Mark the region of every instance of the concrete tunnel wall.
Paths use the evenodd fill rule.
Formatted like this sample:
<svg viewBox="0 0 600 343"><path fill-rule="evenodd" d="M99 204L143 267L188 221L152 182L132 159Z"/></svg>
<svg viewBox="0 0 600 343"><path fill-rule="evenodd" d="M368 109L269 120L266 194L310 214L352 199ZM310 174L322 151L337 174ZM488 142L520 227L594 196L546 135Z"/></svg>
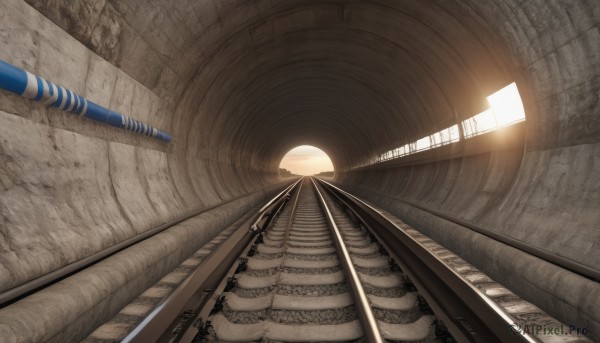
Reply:
<svg viewBox="0 0 600 343"><path fill-rule="evenodd" d="M0 6L0 58L73 90L99 104L172 133L174 142L164 143L87 121L0 91L0 219L0 291L8 290L187 213L208 209L201 219L180 225L142 247L133 247L103 262L92 271L79 273L44 291L0 310L0 332L17 340L61 340L83 336L220 230L285 183L276 175L279 162L287 150L301 144L312 144L328 152L336 169L336 181L413 224L520 294L564 321L600 332L597 283L543 262L394 200L409 200L469 221L596 269L600 262L597 250L600 239L599 153L600 5L593 1L271 1L66 1L6 0ZM424 163L349 169L364 159L442 129L485 109L485 97L516 80L528 114L524 144ZM69 320L55 319L56 308ZM34 324L42 315L50 324Z"/></svg>

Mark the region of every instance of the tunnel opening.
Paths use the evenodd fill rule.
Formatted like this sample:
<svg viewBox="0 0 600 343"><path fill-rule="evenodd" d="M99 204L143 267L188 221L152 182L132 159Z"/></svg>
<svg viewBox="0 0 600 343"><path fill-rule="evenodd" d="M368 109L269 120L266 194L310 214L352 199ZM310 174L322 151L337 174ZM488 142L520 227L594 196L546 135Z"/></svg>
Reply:
<svg viewBox="0 0 600 343"><path fill-rule="evenodd" d="M485 97L488 105L485 110L464 120L457 120L456 124L429 135L384 152L372 158L364 160L355 167L360 167L378 163L433 149L505 128L525 121L526 117L523 102L516 83L514 82ZM510 139L508 136L504 139Z"/></svg>
<svg viewBox="0 0 600 343"><path fill-rule="evenodd" d="M334 172L334 166L328 154L316 147L309 145L300 145L288 151L281 160L279 166L279 170L280 176L285 176L300 175L307 176L312 175L333 176Z"/></svg>
<svg viewBox="0 0 600 343"><path fill-rule="evenodd" d="M489 105L488 109L466 120L462 121L462 126L464 133L464 137L468 138L506 127L520 122L525 121L525 110L516 83L514 82L486 97Z"/></svg>

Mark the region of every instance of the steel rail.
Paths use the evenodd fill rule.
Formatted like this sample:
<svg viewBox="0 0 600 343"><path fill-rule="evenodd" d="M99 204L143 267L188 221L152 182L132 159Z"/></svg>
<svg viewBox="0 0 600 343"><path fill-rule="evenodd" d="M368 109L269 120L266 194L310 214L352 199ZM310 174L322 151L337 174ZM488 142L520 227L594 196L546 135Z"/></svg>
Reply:
<svg viewBox="0 0 600 343"><path fill-rule="evenodd" d="M484 343L499 342L537 342L537 340L525 333L516 335L508 330L510 326L516 324L513 319L487 296L429 251L421 244L405 233L402 229L381 214L381 212L354 196L323 180L318 180L324 187L329 192L352 211L357 217L379 241L406 273L429 304L438 318L442 320L454 338L460 342L480 342Z"/></svg>
<svg viewBox="0 0 600 343"><path fill-rule="evenodd" d="M170 341L171 332L180 321L185 313L195 313L211 298L212 294L225 277L228 271L254 238L256 232L248 229L260 214L255 215L246 221L207 257L205 261L196 269L165 299L154 308L121 342L137 342L141 343ZM278 200L269 202L272 208L287 200L286 195L294 189L289 187L287 193L282 192L273 198Z"/></svg>
<svg viewBox="0 0 600 343"><path fill-rule="evenodd" d="M326 215L326 218L333 232L334 243L335 243L340 261L346 273L349 282L353 290L353 295L358 314L364 333L364 335L368 342L375 343L382 343L383 341L375 318L371 309L370 304L359 277L353 264L348 250L346 247L341 234L319 188L312 177L311 180L320 200L320 204Z"/></svg>
<svg viewBox="0 0 600 343"><path fill-rule="evenodd" d="M289 194L292 189L300 182L302 181L302 178L299 178L298 180L286 188L263 206L259 211L259 213L261 213L265 212L267 208L271 206L272 204L283 196Z"/></svg>
<svg viewBox="0 0 600 343"><path fill-rule="evenodd" d="M271 218L269 211L267 209L272 207L273 204L282 200L284 196L289 198L290 191L295 188L297 184L303 180L300 177L296 182L286 188L272 199L266 204L258 211L260 215L258 217L251 226L250 229L255 232L260 231L259 227L259 223L267 216ZM268 225L268 223L264 223L263 225Z"/></svg>
<svg viewBox="0 0 600 343"><path fill-rule="evenodd" d="M226 273L226 275L210 295L197 304L200 309L197 314L193 319L187 321L185 325L181 327L181 332L177 333L172 332L169 336L169 331L165 332L157 341L162 342L168 342L189 343L193 342L198 333L202 329L202 325L205 324L210 323L207 319L210 315L215 305L216 305L230 280L228 276L235 275L237 269L240 264L242 256L246 256L249 251L255 243L252 242L246 246L240 255L240 258L230 267Z"/></svg>
<svg viewBox="0 0 600 343"><path fill-rule="evenodd" d="M96 253L67 265L63 267L0 293L0 308L7 306L15 302L32 293L47 287L96 263L163 231L184 221L224 205L226 205L241 198L240 196L220 204L192 212L160 225ZM273 199L281 198L285 192L281 192L268 203L272 203ZM284 190L289 190L293 184Z"/></svg>
<svg viewBox="0 0 600 343"><path fill-rule="evenodd" d="M205 297L202 301L198 301L190 307L198 308L197 315L191 320L188 319L181 327L181 331L176 334L169 335L168 331L158 340L161 342L173 342L188 343L192 342L199 331L202 324L206 324L214 306L226 287L229 281L229 277L224 277L217 287L214 290L210 296ZM302 177L297 182L286 188L259 210L259 213L266 213L268 208L270 214L260 230L256 231L251 228L255 225L254 223L249 231L262 233L269 229L273 219L277 217L290 198L292 191L296 191L296 195L293 205L293 212L295 211L302 183ZM251 241L244 249L240 255L240 259L233 263L225 275L235 277L236 272L242 257L247 255L249 251L256 243Z"/></svg>

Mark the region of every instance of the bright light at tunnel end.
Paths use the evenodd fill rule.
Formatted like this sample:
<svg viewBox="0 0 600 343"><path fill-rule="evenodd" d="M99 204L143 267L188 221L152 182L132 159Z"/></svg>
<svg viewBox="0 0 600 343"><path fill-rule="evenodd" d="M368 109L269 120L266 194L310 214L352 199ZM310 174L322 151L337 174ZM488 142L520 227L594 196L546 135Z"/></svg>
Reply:
<svg viewBox="0 0 600 343"><path fill-rule="evenodd" d="M323 172L327 172L334 171L333 165L328 155L322 150L313 146L307 145L302 145L289 150L281 161L279 168L285 168L293 174L300 175L314 175Z"/></svg>

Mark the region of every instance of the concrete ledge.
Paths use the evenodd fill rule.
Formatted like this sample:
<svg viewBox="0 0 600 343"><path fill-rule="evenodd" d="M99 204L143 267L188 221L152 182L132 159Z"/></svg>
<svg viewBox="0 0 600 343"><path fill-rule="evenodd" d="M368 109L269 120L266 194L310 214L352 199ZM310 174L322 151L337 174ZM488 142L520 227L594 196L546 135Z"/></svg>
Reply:
<svg viewBox="0 0 600 343"><path fill-rule="evenodd" d="M234 221L280 187L275 185L264 191L256 192L199 215L172 227L106 259L87 269L5 308L0 311L0 336L3 342L66 342L79 341L88 335L96 327L110 318L123 307L211 239L224 227Z"/></svg>
<svg viewBox="0 0 600 343"><path fill-rule="evenodd" d="M355 190L345 187L351 192L368 200L379 199L372 202L393 214L446 248L452 251L519 296L539 307L550 315L565 323L588 328L592 339L599 339L600 327L600 284L556 266L552 264L475 232L471 230L400 202L395 202L380 196L381 194Z"/></svg>

